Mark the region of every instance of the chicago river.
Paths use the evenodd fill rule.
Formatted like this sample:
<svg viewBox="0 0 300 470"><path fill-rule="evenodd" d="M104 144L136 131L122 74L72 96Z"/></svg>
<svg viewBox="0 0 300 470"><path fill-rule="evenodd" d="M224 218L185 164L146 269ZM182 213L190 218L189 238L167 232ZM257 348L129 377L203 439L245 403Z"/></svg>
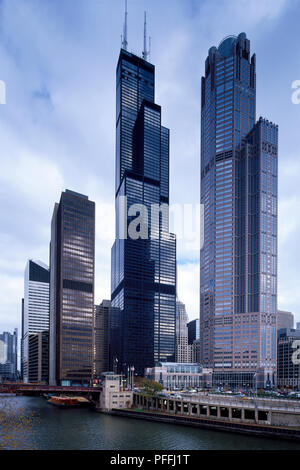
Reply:
<svg viewBox="0 0 300 470"><path fill-rule="evenodd" d="M0 432L0 449L65 450L226 450L300 450L300 443L227 433L218 431L210 431L182 426L159 423L114 416L97 413L91 409L62 409L52 406L43 398L20 396L0 396L0 419L12 412L12 420L6 420L7 430L2 424Z"/></svg>

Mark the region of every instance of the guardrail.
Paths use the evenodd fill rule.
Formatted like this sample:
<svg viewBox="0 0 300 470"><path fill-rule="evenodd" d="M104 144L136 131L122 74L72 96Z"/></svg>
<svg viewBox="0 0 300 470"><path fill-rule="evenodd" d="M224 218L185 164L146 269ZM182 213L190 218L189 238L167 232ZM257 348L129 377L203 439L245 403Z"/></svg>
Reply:
<svg viewBox="0 0 300 470"><path fill-rule="evenodd" d="M24 384L0 384L0 392L16 392L29 391L52 392L88 392L99 392L103 389L100 387L87 387L75 386L73 387L61 386L37 385L33 384Z"/></svg>
<svg viewBox="0 0 300 470"><path fill-rule="evenodd" d="M300 402L289 400L268 399L252 397L244 397L211 395L192 396L185 394L181 394L181 398L174 398L170 396L169 399L173 399L179 401L187 401L191 403L199 404L203 404L225 406L243 407L252 408L257 408L265 410L291 411L295 413L300 414Z"/></svg>

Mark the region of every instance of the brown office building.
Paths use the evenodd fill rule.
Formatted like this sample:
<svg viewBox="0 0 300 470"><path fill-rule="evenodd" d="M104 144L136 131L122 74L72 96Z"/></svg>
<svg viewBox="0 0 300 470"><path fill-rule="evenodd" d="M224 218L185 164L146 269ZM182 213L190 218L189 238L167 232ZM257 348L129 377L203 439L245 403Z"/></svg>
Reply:
<svg viewBox="0 0 300 470"><path fill-rule="evenodd" d="M28 383L48 383L49 367L49 331L45 331L34 334L30 334L28 340Z"/></svg>
<svg viewBox="0 0 300 470"><path fill-rule="evenodd" d="M214 369L213 386L226 386L237 388L271 387L276 385L276 325L277 303L277 220L278 126L261 117L256 123L256 57L250 53L250 42L245 33L241 33L237 36L228 36L217 47L211 47L205 63L205 74L202 79L201 116L201 202L203 206L204 230L200 262L200 342L202 367Z"/></svg>
<svg viewBox="0 0 300 470"><path fill-rule="evenodd" d="M93 332L94 298L95 246L95 203L90 201L86 196L67 190L61 194L60 203L55 205L52 219L50 253L50 327L49 380L51 385L59 385L72 386L89 384L92 378L93 370L93 349L94 337Z"/></svg>

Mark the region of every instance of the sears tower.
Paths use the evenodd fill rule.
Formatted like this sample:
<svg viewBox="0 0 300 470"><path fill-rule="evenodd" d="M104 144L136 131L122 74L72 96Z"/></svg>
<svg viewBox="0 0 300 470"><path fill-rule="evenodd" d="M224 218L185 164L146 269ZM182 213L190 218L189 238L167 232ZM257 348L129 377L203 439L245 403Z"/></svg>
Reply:
<svg viewBox="0 0 300 470"><path fill-rule="evenodd" d="M127 51L127 11L126 13L124 39L117 66L116 147L116 175L115 186L116 208L116 239L112 249L111 286L111 297L112 305L110 323L110 364L113 370L126 373L129 367L135 369L135 373L143 376L145 368L153 366L156 362L174 360L175 343L176 289L176 240L174 235L169 233L168 221L169 187L169 130L161 125L161 107L155 103L154 97L155 85L155 68L147 59L146 40L142 58ZM158 217L151 217L152 208L159 208ZM130 226L137 228L133 234L130 230ZM137 224L138 218L143 223Z"/></svg>
<svg viewBox="0 0 300 470"><path fill-rule="evenodd" d="M205 63L205 75L202 79L201 122L201 202L204 206L204 239L201 251L200 300L201 363L214 369L214 385L238 387L273 386L276 382L276 322L277 300L277 188L278 126L260 117L256 124L256 57L250 54L250 43L244 32L236 36L230 36L224 39L217 48L211 47Z"/></svg>

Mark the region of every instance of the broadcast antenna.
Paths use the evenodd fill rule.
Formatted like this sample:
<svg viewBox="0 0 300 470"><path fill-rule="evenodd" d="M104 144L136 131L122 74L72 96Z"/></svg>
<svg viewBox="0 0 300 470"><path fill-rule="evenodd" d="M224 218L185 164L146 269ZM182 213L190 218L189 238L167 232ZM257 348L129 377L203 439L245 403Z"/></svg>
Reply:
<svg viewBox="0 0 300 470"><path fill-rule="evenodd" d="M151 39L149 36L149 48L147 51L147 21L146 12L144 12L144 46L142 54L143 59L146 61L147 61L150 55Z"/></svg>
<svg viewBox="0 0 300 470"><path fill-rule="evenodd" d="M127 0L125 0L125 18L124 27L123 32L124 30L123 36L121 36L122 40L122 48L127 51L128 44L127 37L127 19L128 15L127 4Z"/></svg>

